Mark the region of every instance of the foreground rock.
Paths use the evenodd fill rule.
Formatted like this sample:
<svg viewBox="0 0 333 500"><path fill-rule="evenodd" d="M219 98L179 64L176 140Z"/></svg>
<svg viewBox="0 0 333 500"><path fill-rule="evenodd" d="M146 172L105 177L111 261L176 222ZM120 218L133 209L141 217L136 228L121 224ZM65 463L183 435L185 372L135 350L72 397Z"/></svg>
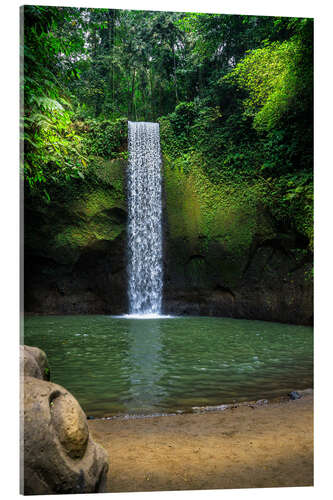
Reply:
<svg viewBox="0 0 333 500"><path fill-rule="evenodd" d="M95 492L104 492L108 467L108 456L104 449L90 438L85 415L75 398L65 389L59 385L29 376L24 376L24 422L21 427L24 431L24 494L94 493Z"/></svg>
<svg viewBox="0 0 333 500"><path fill-rule="evenodd" d="M21 375L34 377L39 379L46 380L50 380L50 370L47 358L45 352L38 348L25 345L20 347L20 367Z"/></svg>

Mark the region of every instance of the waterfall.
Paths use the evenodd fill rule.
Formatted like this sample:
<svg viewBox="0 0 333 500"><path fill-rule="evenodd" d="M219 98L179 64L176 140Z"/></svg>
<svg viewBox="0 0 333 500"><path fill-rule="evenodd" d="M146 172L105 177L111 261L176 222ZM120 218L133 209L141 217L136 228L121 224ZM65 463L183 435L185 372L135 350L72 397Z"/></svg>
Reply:
<svg viewBox="0 0 333 500"><path fill-rule="evenodd" d="M159 315L161 311L163 278L162 273L162 196L161 169L161 158L159 136L159 124L143 122L128 122L129 161L128 174L128 280L129 314L149 315L147 314Z"/></svg>

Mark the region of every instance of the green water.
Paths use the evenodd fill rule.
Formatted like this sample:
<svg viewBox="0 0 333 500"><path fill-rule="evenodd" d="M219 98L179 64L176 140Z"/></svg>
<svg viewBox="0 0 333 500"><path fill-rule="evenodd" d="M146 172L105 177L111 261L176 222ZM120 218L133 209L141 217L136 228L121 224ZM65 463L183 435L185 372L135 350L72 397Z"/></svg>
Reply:
<svg viewBox="0 0 333 500"><path fill-rule="evenodd" d="M88 415L99 416L122 414L149 414L189 410L194 406L217 405L226 403L278 396L291 390L312 387L313 379L313 328L268 322L202 317L182 317L154 319L129 319L106 316L45 316L25 318L25 344L39 347L47 353L51 368L51 380L67 388L78 400Z"/></svg>

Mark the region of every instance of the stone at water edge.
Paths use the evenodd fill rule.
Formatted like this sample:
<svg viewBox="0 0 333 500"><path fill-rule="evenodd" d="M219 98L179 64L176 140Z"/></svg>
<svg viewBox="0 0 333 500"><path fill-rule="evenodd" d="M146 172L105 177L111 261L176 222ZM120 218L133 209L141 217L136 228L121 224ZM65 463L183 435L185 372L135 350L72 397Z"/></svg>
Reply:
<svg viewBox="0 0 333 500"><path fill-rule="evenodd" d="M108 468L108 456L105 450L91 439L84 412L74 397L65 389L59 385L26 375L24 379L24 411L20 414L24 421L20 426L24 431L24 475L23 479L24 485L22 493L27 494L92 493L105 491L106 479Z"/></svg>
<svg viewBox="0 0 333 500"><path fill-rule="evenodd" d="M296 400L301 398L302 396L296 391L293 391L287 395L289 396L291 400Z"/></svg>
<svg viewBox="0 0 333 500"><path fill-rule="evenodd" d="M34 377L39 379L46 380L50 380L50 370L48 362L47 357L44 351L36 347L29 346L25 345L20 345L20 371L21 375Z"/></svg>
<svg viewBox="0 0 333 500"><path fill-rule="evenodd" d="M257 400L255 403L256 406L260 406L265 405L269 403L267 399L259 399L261 400Z"/></svg>

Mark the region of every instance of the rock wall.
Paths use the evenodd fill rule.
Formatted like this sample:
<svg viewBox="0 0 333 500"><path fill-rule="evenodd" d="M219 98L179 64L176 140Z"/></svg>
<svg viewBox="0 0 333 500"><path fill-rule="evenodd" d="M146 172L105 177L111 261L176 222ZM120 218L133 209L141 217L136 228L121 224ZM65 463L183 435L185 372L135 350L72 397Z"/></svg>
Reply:
<svg viewBox="0 0 333 500"><path fill-rule="evenodd" d="M304 238L288 228L279 228L262 206L262 184L216 186L209 181L199 166L189 175L164 157L164 266L165 272L164 311L168 313L214 315L305 324L311 324L313 315L311 270L313 257ZM116 314L127 312L126 240L126 200L125 185L126 161L116 160L96 165L97 183L85 183L71 196L59 194L49 205L37 206L31 201L25 205L25 310L32 313L53 314L99 313Z"/></svg>
<svg viewBox="0 0 333 500"><path fill-rule="evenodd" d="M24 264L25 312L48 314L122 313L127 307L126 284L126 204L124 182L126 162L118 160L96 164L97 182L86 182L80 185L75 190L54 193L49 204L36 203L30 198L25 204L25 241Z"/></svg>
<svg viewBox="0 0 333 500"><path fill-rule="evenodd" d="M305 238L287 228L280 228L263 207L262 183L252 184L217 186L211 183L199 166L190 176L166 160L164 164L166 233L165 266L164 310L168 313L210 315L306 324L311 324L313 320L313 304L311 270L312 266L312 256Z"/></svg>

